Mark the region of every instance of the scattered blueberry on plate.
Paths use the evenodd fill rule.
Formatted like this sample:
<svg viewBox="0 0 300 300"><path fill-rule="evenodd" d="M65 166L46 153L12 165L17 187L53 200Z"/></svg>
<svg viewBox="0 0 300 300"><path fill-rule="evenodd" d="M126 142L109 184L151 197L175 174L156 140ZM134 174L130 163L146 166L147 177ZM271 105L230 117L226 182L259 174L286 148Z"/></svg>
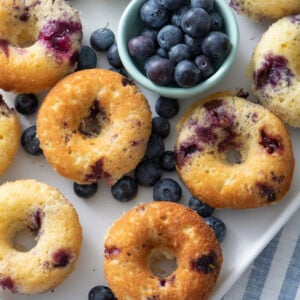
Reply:
<svg viewBox="0 0 300 300"><path fill-rule="evenodd" d="M193 196L191 196L188 202L188 207L197 212L203 218L211 216L214 211L214 208L197 198Z"/></svg>
<svg viewBox="0 0 300 300"><path fill-rule="evenodd" d="M94 50L90 47L86 46L82 46L81 50L79 54L78 59L77 70L81 70L95 68L97 65L97 56Z"/></svg>
<svg viewBox="0 0 300 300"><path fill-rule="evenodd" d="M156 201L164 201L179 202L182 194L182 190L179 184L174 180L170 178L165 178L160 180L154 185L153 190L153 199Z"/></svg>
<svg viewBox="0 0 300 300"><path fill-rule="evenodd" d="M138 191L138 185L136 179L130 176L124 176L118 180L112 187L111 185L111 192L114 198L119 201L122 202L127 202L133 199L136 195Z"/></svg>
<svg viewBox="0 0 300 300"><path fill-rule="evenodd" d="M123 66L123 65L120 59L117 45L115 44L117 43L113 43L109 49L107 51L106 56L107 54L107 59L110 65L117 68L122 68Z"/></svg>
<svg viewBox="0 0 300 300"><path fill-rule="evenodd" d="M162 137L157 134L154 134L152 133L149 138L147 145L146 151L144 157L146 159L152 159L159 158L163 153L165 149L164 141L163 141Z"/></svg>
<svg viewBox="0 0 300 300"><path fill-rule="evenodd" d="M160 156L159 161L161 168L166 171L171 172L176 170L176 161L174 151L168 150L167 150Z"/></svg>
<svg viewBox="0 0 300 300"><path fill-rule="evenodd" d="M116 300L116 299L111 289L105 286L100 285L92 288L89 292L88 296L88 300Z"/></svg>
<svg viewBox="0 0 300 300"><path fill-rule="evenodd" d="M167 119L170 119L176 116L179 111L179 102L177 99L173 99L161 96L159 96L155 104L155 110L158 115Z"/></svg>
<svg viewBox="0 0 300 300"><path fill-rule="evenodd" d="M155 134L159 135L160 137L164 139L165 138L169 135L171 126L169 121L168 120L168 119L158 116L152 118L152 133Z"/></svg>
<svg viewBox="0 0 300 300"><path fill-rule="evenodd" d="M90 37L90 43L93 49L97 51L105 51L109 49L113 44L115 41L115 37L114 32L110 29L106 27L104 28L100 28L93 31Z"/></svg>
<svg viewBox="0 0 300 300"><path fill-rule="evenodd" d="M21 145L25 151L26 152L31 155L36 156L40 155L43 153L41 148L40 147L40 143L36 133L36 125L33 125L24 130L21 136Z"/></svg>
<svg viewBox="0 0 300 300"><path fill-rule="evenodd" d="M163 173L163 171L160 166L159 163L153 160L142 160L138 165L135 170L135 176L137 181L139 185L144 186L150 187L155 185L155 184L161 177Z"/></svg>
<svg viewBox="0 0 300 300"><path fill-rule="evenodd" d="M89 184L79 184L75 182L73 184L73 189L75 193L78 197L86 199L90 198L94 195L95 195L98 189L98 185L97 182Z"/></svg>
<svg viewBox="0 0 300 300"><path fill-rule="evenodd" d="M37 96L34 94L19 94L15 97L14 104L16 111L23 115L28 115L32 114L36 112L38 108L38 104L39 104Z"/></svg>
<svg viewBox="0 0 300 300"><path fill-rule="evenodd" d="M227 229L224 222L220 219L216 217L212 216L211 216L204 218L204 220L213 230L215 234L218 241L221 242L224 240L227 232Z"/></svg>

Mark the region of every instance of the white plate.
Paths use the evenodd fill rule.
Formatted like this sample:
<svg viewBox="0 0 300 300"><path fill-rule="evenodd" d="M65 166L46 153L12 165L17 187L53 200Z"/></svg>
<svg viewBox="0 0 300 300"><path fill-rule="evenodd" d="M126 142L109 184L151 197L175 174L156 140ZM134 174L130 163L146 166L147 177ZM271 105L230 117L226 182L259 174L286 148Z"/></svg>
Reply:
<svg viewBox="0 0 300 300"><path fill-rule="evenodd" d="M152 198L152 188L140 188L137 198L128 203L120 203L112 198L109 187L103 182L100 183L98 192L93 198L86 200L78 198L73 191L73 183L61 177L53 171L43 157L33 157L26 154L20 147L13 164L4 176L0 178L0 183L10 180L25 178L35 178L59 189L73 204L78 212L83 229L83 242L81 254L76 269L55 291L35 296L22 296L12 295L6 291L0 292L2 300L23 300L27 299L42 300L58 299L71 300L87 299L89 290L95 285L106 284L103 274L103 238L110 224L124 212L141 202L149 202ZM294 179L290 192L282 202L273 207L242 211L225 209L214 213L226 223L228 230L226 240L221 244L224 252L224 262L222 270L217 286L211 299L220 299L239 277L243 272L300 205L298 190ZM129 2L124 0L72 0L73 6L80 10L83 22L84 34L84 44L89 45L90 34L97 28L107 26L116 32L121 13ZM249 90L248 84L245 74L245 69L252 51L267 25L255 24L243 17L238 16L241 35L240 47L237 58L230 72L220 84L209 92L220 90L242 88ZM181 109L179 115L171 120L172 124L171 134L166 140L166 149L172 150L175 138L175 124L184 111L195 99L180 100ZM299 153L300 149L299 140L299 131L291 130L295 153ZM35 123L35 116L31 117L21 117L22 124L24 129ZM108 67L105 55L99 54L98 67ZM143 89L153 108L157 96ZM14 94L3 93L11 106L13 106ZM189 196L188 192L184 189L182 203L187 203ZM300 170L297 166L294 178L299 178ZM165 177L177 178L176 174L170 174L164 173Z"/></svg>

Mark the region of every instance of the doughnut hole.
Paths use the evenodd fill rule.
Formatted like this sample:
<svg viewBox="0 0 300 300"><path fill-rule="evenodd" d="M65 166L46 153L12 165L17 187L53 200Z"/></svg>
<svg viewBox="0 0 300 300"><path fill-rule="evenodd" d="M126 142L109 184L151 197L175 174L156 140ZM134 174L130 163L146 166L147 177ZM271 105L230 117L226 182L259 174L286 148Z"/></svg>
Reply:
<svg viewBox="0 0 300 300"><path fill-rule="evenodd" d="M32 231L28 230L27 228L23 228L14 235L13 240L13 247L17 250L21 252L27 252L34 248L36 246L37 242L34 235Z"/></svg>
<svg viewBox="0 0 300 300"><path fill-rule="evenodd" d="M167 277L173 273L177 268L177 260L175 255L171 249L165 248L153 248L148 257L148 264L149 268L153 274L154 275L163 279ZM161 285L164 285L163 281L160 281Z"/></svg>
<svg viewBox="0 0 300 300"><path fill-rule="evenodd" d="M240 164L242 161L241 152L237 149L227 149L225 152L225 156L227 161L231 164Z"/></svg>

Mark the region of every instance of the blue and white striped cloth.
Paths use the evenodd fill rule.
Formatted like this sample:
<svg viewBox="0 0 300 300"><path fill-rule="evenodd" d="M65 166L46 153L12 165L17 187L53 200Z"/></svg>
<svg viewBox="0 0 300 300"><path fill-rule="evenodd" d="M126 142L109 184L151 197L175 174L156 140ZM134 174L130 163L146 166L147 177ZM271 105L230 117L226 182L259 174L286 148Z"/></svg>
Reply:
<svg viewBox="0 0 300 300"><path fill-rule="evenodd" d="M266 247L243 275L221 300L259 300L300 300L300 212L300 208Z"/></svg>

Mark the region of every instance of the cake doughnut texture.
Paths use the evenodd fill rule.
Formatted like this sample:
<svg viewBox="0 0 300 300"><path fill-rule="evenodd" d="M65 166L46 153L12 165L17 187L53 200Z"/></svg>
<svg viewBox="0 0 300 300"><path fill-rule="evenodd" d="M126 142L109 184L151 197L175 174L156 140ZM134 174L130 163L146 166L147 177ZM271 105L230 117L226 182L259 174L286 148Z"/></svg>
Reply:
<svg viewBox="0 0 300 300"><path fill-rule="evenodd" d="M56 189L38 181L28 179L5 183L0 186L0 286L4 289L9 289L12 293L23 294L33 294L45 292L58 286L73 270L80 251L82 239L82 233L77 214L71 204ZM24 252L24 249L17 249L19 245L14 245L14 238L16 234L22 230L26 230L30 232L35 236L37 243L32 249Z"/></svg>
<svg viewBox="0 0 300 300"><path fill-rule="evenodd" d="M207 299L215 285L222 265L222 252L219 244L212 230L197 213L182 205L173 202L159 201L139 205L127 212L118 220L113 223L105 238L105 255L104 266L105 276L117 299L133 299L190 300ZM170 274L164 277L155 275L151 270L151 265L162 256L169 258L177 258L177 268Z"/></svg>
<svg viewBox="0 0 300 300"><path fill-rule="evenodd" d="M248 75L252 89L262 105L266 107L278 116L285 122L291 126L300 127L300 49L300 14L292 16L284 17L274 23L269 28L264 34L254 50L248 66Z"/></svg>
<svg viewBox="0 0 300 300"><path fill-rule="evenodd" d="M51 87L60 79L72 71L76 68L78 55L81 48L82 34L82 26L78 11L72 8L67 0L30 0L26 1L22 0L0 0L0 7L0 88L8 91L12 91L20 93L38 93Z"/></svg>
<svg viewBox="0 0 300 300"><path fill-rule="evenodd" d="M13 161L17 151L19 144L21 129L20 121L16 112L14 109L8 107L2 96L0 94L0 175L4 174Z"/></svg>
<svg viewBox="0 0 300 300"><path fill-rule="evenodd" d="M282 121L272 113L261 105L255 104L240 97L235 96L229 92L221 92L211 95L192 106L185 114L178 124L178 134L175 147L176 165L179 175L193 196L202 200L215 208L253 208L275 204L288 192L292 180L295 162L289 134Z"/></svg>
<svg viewBox="0 0 300 300"><path fill-rule="evenodd" d="M70 74L53 87L45 99L39 111L37 119L37 134L40 141L40 145L47 160L57 172L63 176L79 183L91 183L104 178L111 185L125 174L133 170L144 155L151 130L151 112L148 102L132 81L116 72L103 69L89 69Z"/></svg>
<svg viewBox="0 0 300 300"><path fill-rule="evenodd" d="M300 13L300 0L270 0L266 1L256 0L230 0L230 5L234 10L240 14L244 15L255 21L260 21L264 19L278 19L285 16L292 15Z"/></svg>

